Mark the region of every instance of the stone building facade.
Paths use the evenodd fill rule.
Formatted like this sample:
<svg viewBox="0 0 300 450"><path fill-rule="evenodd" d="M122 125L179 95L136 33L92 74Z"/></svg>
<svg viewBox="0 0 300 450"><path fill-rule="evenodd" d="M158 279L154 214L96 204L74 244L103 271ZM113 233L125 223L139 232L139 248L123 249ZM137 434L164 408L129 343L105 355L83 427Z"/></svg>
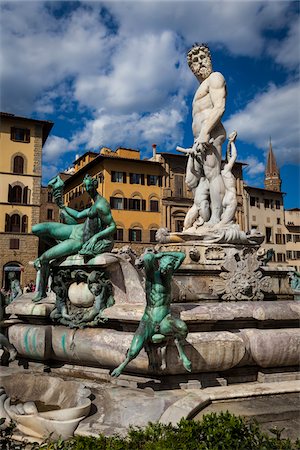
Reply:
<svg viewBox="0 0 300 450"><path fill-rule="evenodd" d="M161 217L162 202L161 201L163 169L159 162L141 159L139 150L119 148L115 151L105 147L95 156L94 152L87 152L74 162L74 174L65 181L65 189L64 202L70 207L81 210L89 206L92 202L83 187L83 179L86 174L97 177L99 182L98 190L110 203L114 220L117 226L117 231L115 236L116 248L130 242L139 252L145 246L155 243L155 233L162 226Z"/></svg>
<svg viewBox="0 0 300 450"><path fill-rule="evenodd" d="M32 226L40 221L41 189L41 181L42 171L41 167L42 149L53 125L52 122L37 120L6 113L0 113L1 120L0 141L1 148L0 171L1 180L0 187L0 284L7 288L7 275L9 271L16 271L22 286L35 279L36 271L29 262L34 260L38 254L38 240L31 232Z"/></svg>
<svg viewBox="0 0 300 450"><path fill-rule="evenodd" d="M120 148L114 152L106 147L102 148L99 155L89 151L75 160L74 164L74 174L65 182L65 202L68 206L81 210L88 206L90 201L87 195L84 191L82 182L86 173L98 177L99 183L99 192L110 202L113 216L118 228L115 238L117 247L130 243L137 251L141 251L145 246L156 244L155 235L157 230L163 226L173 232L182 230L184 218L193 201L192 193L188 189L185 183L186 156L164 152L156 153L156 145L153 145L153 156L146 160L141 160L139 150ZM243 230L244 224L242 186L242 163L236 163L233 170L237 180L238 204L237 219Z"/></svg>

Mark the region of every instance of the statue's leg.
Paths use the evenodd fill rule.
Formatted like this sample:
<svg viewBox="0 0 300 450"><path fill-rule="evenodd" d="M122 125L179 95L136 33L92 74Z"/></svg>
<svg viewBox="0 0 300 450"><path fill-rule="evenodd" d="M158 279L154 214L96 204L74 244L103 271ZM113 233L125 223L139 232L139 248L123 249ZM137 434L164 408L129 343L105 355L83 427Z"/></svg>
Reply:
<svg viewBox="0 0 300 450"><path fill-rule="evenodd" d="M225 188L223 178L221 174L221 164L222 144L225 139L225 135L222 134L214 139L214 144L210 145L210 146L205 155L205 159L203 165L205 175L209 183L209 188L211 207L211 216L208 224L215 224L220 221L223 208L222 207L222 203L225 192Z"/></svg>
<svg viewBox="0 0 300 450"><path fill-rule="evenodd" d="M130 361L137 357L140 352L151 335L152 324L147 323L144 319L140 323L138 328L133 338L125 359L110 375L114 377L118 377Z"/></svg>
<svg viewBox="0 0 300 450"><path fill-rule="evenodd" d="M73 239L67 239L51 248L42 254L38 259L38 263L40 266L40 280L37 292L33 299L34 302L39 302L42 298L46 298L47 294L47 285L49 269L49 263L51 260L60 258L64 256L67 256L75 254L81 249L82 245L82 241L77 241Z"/></svg>
<svg viewBox="0 0 300 450"><path fill-rule="evenodd" d="M68 225L60 223L52 222L47 222L33 225L32 230L33 234L34 234L43 240L48 240L46 239L53 238L62 241L69 238L73 230L74 225Z"/></svg>
<svg viewBox="0 0 300 450"><path fill-rule="evenodd" d="M186 370L190 372L192 368L191 362L186 355L184 350L184 346L183 342L188 334L188 330L185 322L180 319L176 319L169 314L169 315L164 318L160 324L160 332L167 336L173 336L175 339L175 343L178 350L179 356Z"/></svg>
<svg viewBox="0 0 300 450"><path fill-rule="evenodd" d="M184 230L186 230L192 227L192 226L198 217L199 213L199 211L198 206L194 203L187 213L184 220Z"/></svg>

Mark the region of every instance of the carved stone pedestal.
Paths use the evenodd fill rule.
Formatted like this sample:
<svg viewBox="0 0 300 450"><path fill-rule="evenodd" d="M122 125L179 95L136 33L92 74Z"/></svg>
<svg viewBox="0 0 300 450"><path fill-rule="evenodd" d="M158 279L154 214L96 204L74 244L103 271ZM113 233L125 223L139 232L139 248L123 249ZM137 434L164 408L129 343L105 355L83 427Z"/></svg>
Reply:
<svg viewBox="0 0 300 450"><path fill-rule="evenodd" d="M290 287L288 275L290 268L271 268L263 265L258 253L259 245L247 244L208 244L200 240L177 243L158 244L159 251L181 251L185 253L186 257L181 267L174 275L173 302L189 301L193 302L201 300L212 301L246 301L276 299L293 299L293 293Z"/></svg>

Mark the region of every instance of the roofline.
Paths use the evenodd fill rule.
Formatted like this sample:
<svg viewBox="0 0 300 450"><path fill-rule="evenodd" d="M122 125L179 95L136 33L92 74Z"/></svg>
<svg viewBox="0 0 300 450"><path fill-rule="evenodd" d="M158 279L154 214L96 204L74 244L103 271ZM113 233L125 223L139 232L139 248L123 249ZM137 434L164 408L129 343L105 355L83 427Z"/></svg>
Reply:
<svg viewBox="0 0 300 450"><path fill-rule="evenodd" d="M246 189L250 188L248 189L253 189L269 192L277 194L286 194L286 192L278 191L273 191L269 189L262 188L253 186L251 186L244 184L244 188Z"/></svg>
<svg viewBox="0 0 300 450"><path fill-rule="evenodd" d="M22 116L19 116L12 113L2 112L0 112L0 117L7 118L15 119L19 119L31 122L37 122L43 125L43 135L42 140L44 145L52 128L54 124L54 122L37 119L30 118Z"/></svg>
<svg viewBox="0 0 300 450"><path fill-rule="evenodd" d="M93 154L98 156L100 154L97 152L92 151L88 151L86 152L73 161L72 165L73 164L74 164L85 156L89 154Z"/></svg>
<svg viewBox="0 0 300 450"><path fill-rule="evenodd" d="M173 156L177 157L186 158L186 155L185 155L181 153L175 154L177 153L165 152L161 152L156 154L159 156L160 155L164 156L165 155L169 156ZM243 165L244 166L248 166L248 163L241 162L239 161L235 161L235 164ZM226 160L221 160L224 161Z"/></svg>
<svg viewBox="0 0 300 450"><path fill-rule="evenodd" d="M72 178L85 171L93 166L98 162L101 160L109 159L112 160L122 161L123 160L138 163L143 163L150 164L161 167L161 163L154 161L137 159L129 158L114 156L104 155L98 154L95 158L82 167L65 181L65 185Z"/></svg>

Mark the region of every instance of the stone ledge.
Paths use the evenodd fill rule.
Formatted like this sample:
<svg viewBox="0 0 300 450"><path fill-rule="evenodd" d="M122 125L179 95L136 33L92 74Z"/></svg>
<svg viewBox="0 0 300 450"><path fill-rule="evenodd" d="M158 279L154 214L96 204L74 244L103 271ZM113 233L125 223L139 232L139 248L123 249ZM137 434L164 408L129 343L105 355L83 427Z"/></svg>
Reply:
<svg viewBox="0 0 300 450"><path fill-rule="evenodd" d="M203 323L208 322L250 320L254 320L259 322L268 321L295 321L300 319L300 304L292 300L278 301L257 301L249 302L245 301L233 302L192 303L176 303L172 304L172 309L174 313L180 315L181 319L188 323L199 322ZM49 316L55 306L53 297L48 297L46 301L39 303L34 303L31 301L32 295L25 294L6 307L6 313L21 316L32 316L44 318ZM126 322L139 322L144 312L145 304L141 303L132 304L128 303L116 303L115 305L105 310L104 314L108 319Z"/></svg>
<svg viewBox="0 0 300 450"><path fill-rule="evenodd" d="M260 384L252 383L222 387L207 388L200 391L194 391L185 397L178 400L165 410L159 420L160 423L167 424L171 422L175 426L181 418L191 419L198 412L202 410L213 401L219 401L231 399L235 399L236 400L244 398L290 393L300 393L300 381L289 381L287 382L279 382Z"/></svg>

